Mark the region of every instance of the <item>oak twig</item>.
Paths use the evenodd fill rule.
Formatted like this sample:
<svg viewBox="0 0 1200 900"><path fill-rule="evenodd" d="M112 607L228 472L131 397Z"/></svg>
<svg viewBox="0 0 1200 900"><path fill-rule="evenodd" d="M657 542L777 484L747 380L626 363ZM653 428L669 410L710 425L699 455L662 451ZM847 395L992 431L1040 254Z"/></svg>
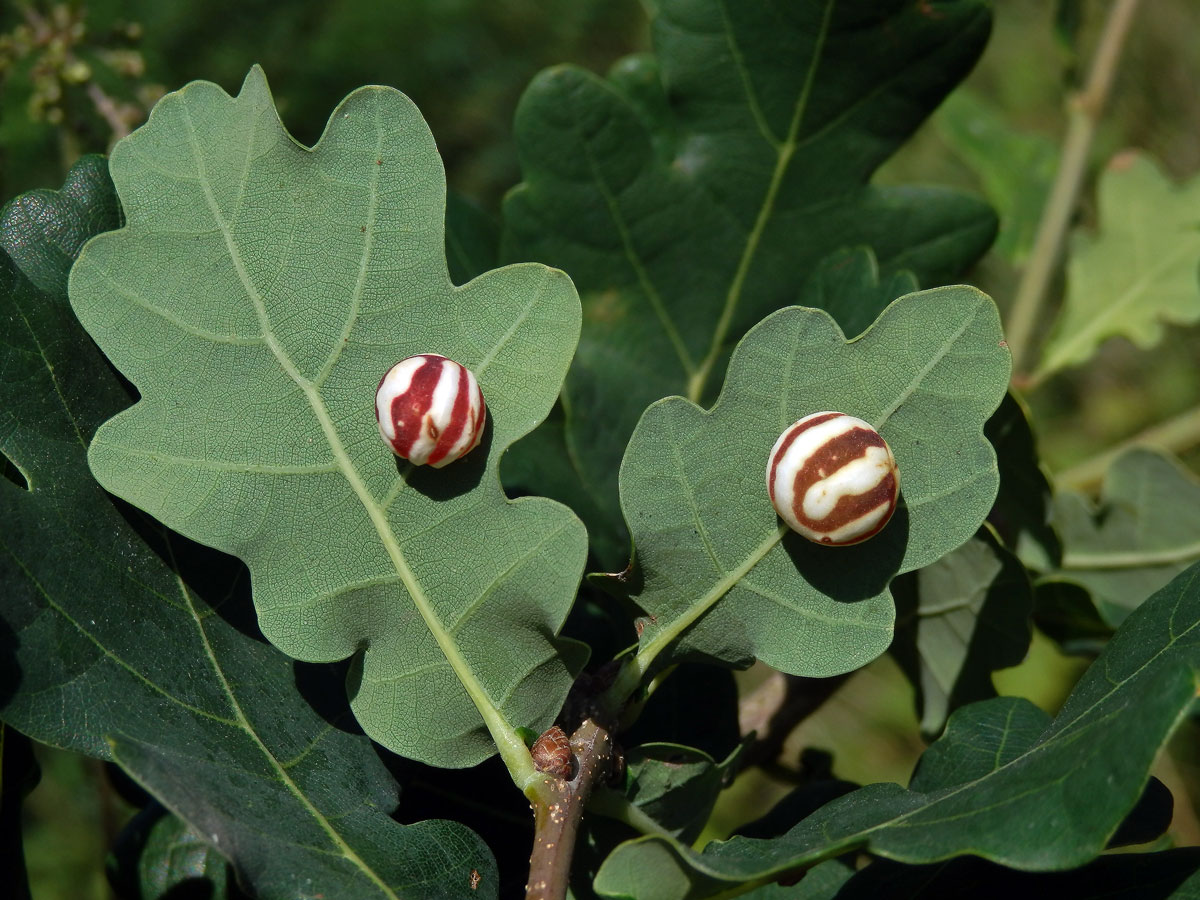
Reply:
<svg viewBox="0 0 1200 900"><path fill-rule="evenodd" d="M592 719L586 719L570 737L570 744L574 759L574 771L571 778L567 779L547 774L534 799L535 831L525 900L563 900L567 890L572 855L584 806L598 777L603 778L608 771L612 752L612 739L608 730Z"/></svg>
<svg viewBox="0 0 1200 900"><path fill-rule="evenodd" d="M1058 266L1061 248L1072 218L1087 166L1087 159L1102 111L1108 96L1125 39L1133 19L1139 0L1117 0L1112 5L1095 53L1086 83L1071 99L1068 106L1068 124L1057 174L1044 208L1029 260L1020 282L1006 325L1006 339L1011 350L1014 378L1023 375L1030 342L1051 279Z"/></svg>

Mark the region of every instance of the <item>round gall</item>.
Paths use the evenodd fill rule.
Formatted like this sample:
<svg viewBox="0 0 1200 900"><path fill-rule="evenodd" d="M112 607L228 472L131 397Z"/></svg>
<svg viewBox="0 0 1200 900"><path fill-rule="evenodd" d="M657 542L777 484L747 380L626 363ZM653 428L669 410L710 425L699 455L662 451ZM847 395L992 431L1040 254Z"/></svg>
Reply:
<svg viewBox="0 0 1200 900"><path fill-rule="evenodd" d="M835 547L856 544L873 536L884 528L896 508L899 491L899 474L894 456L884 439L865 421L839 412L823 411L801 418L782 433L769 454L766 476L769 496L777 512L790 528L816 543Z"/></svg>
<svg viewBox="0 0 1200 900"><path fill-rule="evenodd" d="M484 428L486 409L481 391L474 375L464 366L439 354L420 354L407 358L392 366L382 378L376 392L375 412L381 436L395 454L415 464L440 468L462 457L479 444Z"/></svg>

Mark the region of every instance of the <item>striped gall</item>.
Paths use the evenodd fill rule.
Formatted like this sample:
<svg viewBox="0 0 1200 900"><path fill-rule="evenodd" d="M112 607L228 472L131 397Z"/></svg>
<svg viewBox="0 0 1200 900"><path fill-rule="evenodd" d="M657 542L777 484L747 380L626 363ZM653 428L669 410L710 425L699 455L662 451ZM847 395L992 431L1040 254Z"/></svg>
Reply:
<svg viewBox="0 0 1200 900"><path fill-rule="evenodd" d="M486 418L486 408L481 390L473 373L462 365L438 354L418 354L399 361L384 374L376 391L375 412L381 436L395 454L415 464L440 468L462 457L480 443Z"/></svg>
<svg viewBox="0 0 1200 900"><path fill-rule="evenodd" d="M840 412L822 411L803 417L782 432L769 454L766 475L768 494L778 514L790 528L819 545L846 546L864 541L881 531L892 516L898 501L900 475L892 451L880 434L865 421Z"/></svg>

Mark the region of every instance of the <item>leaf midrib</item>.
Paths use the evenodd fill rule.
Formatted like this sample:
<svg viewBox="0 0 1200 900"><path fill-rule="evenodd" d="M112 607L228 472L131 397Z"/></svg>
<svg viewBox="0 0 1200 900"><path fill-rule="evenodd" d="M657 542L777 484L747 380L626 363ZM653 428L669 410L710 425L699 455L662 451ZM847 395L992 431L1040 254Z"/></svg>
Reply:
<svg viewBox="0 0 1200 900"><path fill-rule="evenodd" d="M1174 251L1158 258L1157 263L1149 267L1136 279L1113 301L1091 315L1081 327L1056 345L1040 366L1036 378L1040 378L1069 364L1076 358L1080 348L1099 341L1110 335L1120 333L1120 329L1113 330L1113 320L1128 309L1131 304L1140 299L1150 290L1155 280L1186 256L1193 256L1197 250L1193 241L1185 247L1181 241ZM1154 320L1172 321L1169 308L1152 309Z"/></svg>
<svg viewBox="0 0 1200 900"><path fill-rule="evenodd" d="M826 5L803 86L796 101L787 134L782 142L773 142L764 134L764 140L776 150L776 163L762 203L741 255L720 316L714 330L708 353L688 380L687 397L694 402L700 402L715 364L719 358L738 306L752 264L775 207L776 201L791 160L798 146L798 136L829 31L835 0L826 0ZM751 91L750 73L743 71L741 53L733 53L734 59L747 96L748 103L759 121L757 100ZM721 4L722 17L732 46L732 28L724 0Z"/></svg>
<svg viewBox="0 0 1200 900"><path fill-rule="evenodd" d="M292 778L286 767L266 745L250 721L226 676L208 636L203 619L196 610L191 592L180 576L176 573L177 585L184 603L194 622L212 671L226 697L238 726L257 749L277 779L307 812L325 833L344 858L361 871L387 898L402 900L372 867L347 842L333 824L309 799L305 793Z"/></svg>
<svg viewBox="0 0 1200 900"><path fill-rule="evenodd" d="M383 511L372 496L345 448L320 394L318 384L304 377L274 334L264 303L246 269L231 229L214 197L190 108L183 102L182 110L205 201L223 237L231 262L257 317L264 342L285 374L300 388L319 424L337 466L366 512L401 581L434 639L486 725L514 779L522 788L535 777L532 760L522 740L488 695L434 610L421 584L409 566ZM252 139L247 141L246 160L241 179L244 185L250 164ZM371 193L376 198L378 173L373 171ZM383 134L376 121L377 149Z"/></svg>

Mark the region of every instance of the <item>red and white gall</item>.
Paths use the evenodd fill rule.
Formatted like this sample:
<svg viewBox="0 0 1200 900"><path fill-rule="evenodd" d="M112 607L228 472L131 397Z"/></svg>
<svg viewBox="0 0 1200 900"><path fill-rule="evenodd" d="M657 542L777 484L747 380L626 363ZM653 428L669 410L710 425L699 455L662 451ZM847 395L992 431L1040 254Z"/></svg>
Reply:
<svg viewBox="0 0 1200 900"><path fill-rule="evenodd" d="M400 361L386 372L377 387L375 410L381 436L395 454L415 464L440 468L462 457L480 443L486 418L486 408L481 390L473 373L462 365L438 354L419 354Z"/></svg>
<svg viewBox="0 0 1200 900"><path fill-rule="evenodd" d="M810 540L827 546L846 546L866 540L882 530L896 509L899 491L899 472L892 451L877 431L861 419L838 412L821 411L798 420L780 435L769 455L766 476L768 492L776 511L789 527Z"/></svg>

